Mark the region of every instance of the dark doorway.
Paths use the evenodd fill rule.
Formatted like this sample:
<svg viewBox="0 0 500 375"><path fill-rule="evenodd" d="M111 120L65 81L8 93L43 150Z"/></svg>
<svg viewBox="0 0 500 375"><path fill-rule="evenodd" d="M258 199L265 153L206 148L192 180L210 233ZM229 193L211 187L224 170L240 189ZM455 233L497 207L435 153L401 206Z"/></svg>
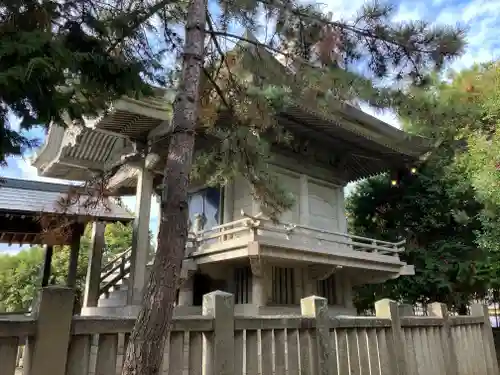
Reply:
<svg viewBox="0 0 500 375"><path fill-rule="evenodd" d="M218 290L225 291L227 287L227 284L225 280L213 280L210 276L200 273L196 273L193 277L193 306L201 306L203 299L203 295Z"/></svg>
<svg viewBox="0 0 500 375"><path fill-rule="evenodd" d="M209 293L211 290L211 278L205 274L197 273L193 275L193 306L201 306L203 299L203 295Z"/></svg>

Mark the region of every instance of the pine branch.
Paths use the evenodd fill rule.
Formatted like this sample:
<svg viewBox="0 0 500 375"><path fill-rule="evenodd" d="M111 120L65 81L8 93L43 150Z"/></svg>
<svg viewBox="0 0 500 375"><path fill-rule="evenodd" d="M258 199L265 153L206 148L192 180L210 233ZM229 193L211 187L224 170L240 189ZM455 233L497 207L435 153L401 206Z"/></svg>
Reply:
<svg viewBox="0 0 500 375"><path fill-rule="evenodd" d="M303 12L298 9L291 6L280 5L275 2L267 0L257 0L258 2L276 9L288 12L302 19L307 19L312 21L319 22L322 24L350 31L358 35L380 40L404 49L409 47L393 39L380 35L374 34L365 29L360 28L354 25L348 25L348 24L336 21L330 21L325 18ZM432 54L436 50L419 48L414 51L425 54ZM459 30L458 34L462 34L464 32Z"/></svg>

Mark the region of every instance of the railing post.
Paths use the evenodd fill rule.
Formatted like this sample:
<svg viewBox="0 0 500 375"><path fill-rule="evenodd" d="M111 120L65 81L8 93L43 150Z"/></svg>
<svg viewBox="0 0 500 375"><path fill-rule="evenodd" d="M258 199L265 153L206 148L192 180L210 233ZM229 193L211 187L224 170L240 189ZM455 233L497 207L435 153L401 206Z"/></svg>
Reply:
<svg viewBox="0 0 500 375"><path fill-rule="evenodd" d="M441 318L443 321L442 335L443 351L445 354L445 361L447 373L449 375L454 375L458 373L458 367L457 354L455 348L454 341L452 337L449 314L446 304L436 302L429 304L428 309L429 315Z"/></svg>
<svg viewBox="0 0 500 375"><path fill-rule="evenodd" d="M378 300L375 304L376 316L378 318L391 319L391 335L392 340L389 340L388 345L389 357L390 355L389 362L392 369L381 369L383 373L388 373L396 375L406 375L407 371L406 357L405 354L405 342L403 341L402 330L399 312L399 308L396 302L389 299Z"/></svg>
<svg viewBox="0 0 500 375"><path fill-rule="evenodd" d="M203 344L203 375L234 375L234 359L235 355L234 350L234 298L232 294L220 291L214 291L203 296L203 301L202 310L204 316L213 317L214 321L214 330L212 336L204 335Z"/></svg>
<svg viewBox="0 0 500 375"><path fill-rule="evenodd" d="M71 327L73 312L74 296L74 292L71 288L61 287L47 287L41 290L41 297L39 303L34 312L36 319L36 330L34 340L31 346L29 343L26 349L32 351L29 354L28 375L65 375L67 356L71 333Z"/></svg>
<svg viewBox="0 0 500 375"><path fill-rule="evenodd" d="M306 298L301 299L301 315L305 317L315 318L316 322L316 330L315 334L316 338L317 355L315 359L317 360L316 371L318 375L334 375L333 356L335 355L335 351L332 346L330 332L330 324L328 310L328 303L326 298L315 296L311 296Z"/></svg>
<svg viewBox="0 0 500 375"><path fill-rule="evenodd" d="M499 373L498 360L497 362L496 352L491 324L489 317L489 312L487 306L482 304L472 304L470 310L472 316L479 316L483 317L483 322L482 326L483 334L482 336L483 340L483 346L485 353L485 358L487 362L488 375L498 375Z"/></svg>

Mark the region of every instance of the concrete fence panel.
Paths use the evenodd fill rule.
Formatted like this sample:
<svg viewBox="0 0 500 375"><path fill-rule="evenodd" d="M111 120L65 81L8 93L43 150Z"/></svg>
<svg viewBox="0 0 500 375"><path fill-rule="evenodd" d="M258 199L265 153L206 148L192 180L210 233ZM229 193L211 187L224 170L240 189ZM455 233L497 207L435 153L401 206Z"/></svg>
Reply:
<svg viewBox="0 0 500 375"><path fill-rule="evenodd" d="M389 300L378 301L376 305L376 317L329 317L326 299L313 296L301 300L301 316L274 316L240 317L234 315L234 297L230 294L217 291L204 296L201 316L175 318L165 346L161 375L343 375L499 375L492 334L485 306L477 305L472 307L470 316L450 317L444 304L431 304L429 317L411 316L411 309ZM134 319L71 316L73 296L72 292L63 288L48 287L42 291L39 310L31 317L18 316L0 317L0 375L119 375L122 370L124 356L129 336L134 324ZM16 369L19 346L25 346L23 369Z"/></svg>

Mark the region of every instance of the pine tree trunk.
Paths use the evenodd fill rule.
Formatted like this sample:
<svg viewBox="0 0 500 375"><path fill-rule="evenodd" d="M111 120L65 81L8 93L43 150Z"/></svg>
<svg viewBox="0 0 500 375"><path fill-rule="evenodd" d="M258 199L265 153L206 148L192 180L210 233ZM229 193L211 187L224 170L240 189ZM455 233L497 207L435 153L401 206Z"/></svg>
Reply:
<svg viewBox="0 0 500 375"><path fill-rule="evenodd" d="M173 311L182 263L184 256L188 230L188 211L187 194L193 155L199 96L199 85L203 61L204 43L204 31L206 19L206 7L205 0L191 0L186 21L186 33L181 80L174 106L173 123L174 131L171 138L164 175L164 183L161 204L161 218L158 239L158 246L151 274L143 300L142 307L129 340L122 375L156 375L160 373L165 342L171 327Z"/></svg>

